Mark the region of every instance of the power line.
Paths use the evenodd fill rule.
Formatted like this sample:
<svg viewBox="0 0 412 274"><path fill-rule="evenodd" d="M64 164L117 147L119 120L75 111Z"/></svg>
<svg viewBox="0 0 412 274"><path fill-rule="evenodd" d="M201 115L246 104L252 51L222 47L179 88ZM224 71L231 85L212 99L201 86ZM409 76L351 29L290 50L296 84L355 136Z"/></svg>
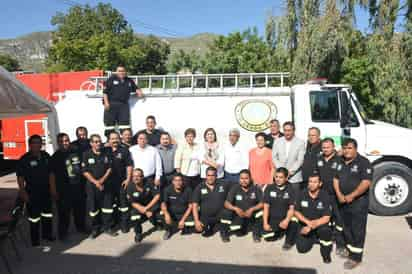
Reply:
<svg viewBox="0 0 412 274"><path fill-rule="evenodd" d="M179 32L157 25L149 24L137 19L133 20L138 24L144 28L159 32L172 36L177 36L175 37L182 36L183 36L183 34Z"/></svg>

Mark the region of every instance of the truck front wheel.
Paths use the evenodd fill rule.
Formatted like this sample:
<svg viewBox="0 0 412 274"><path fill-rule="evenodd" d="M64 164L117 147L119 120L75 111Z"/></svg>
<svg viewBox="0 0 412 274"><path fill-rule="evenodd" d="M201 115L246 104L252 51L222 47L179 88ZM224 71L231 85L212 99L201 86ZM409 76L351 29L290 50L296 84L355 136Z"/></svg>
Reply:
<svg viewBox="0 0 412 274"><path fill-rule="evenodd" d="M390 161L392 162L384 162L377 164L374 168L373 184L370 190L370 211L375 214L383 216L388 216L399 215L407 213L412 209L412 171L406 166L400 163Z"/></svg>

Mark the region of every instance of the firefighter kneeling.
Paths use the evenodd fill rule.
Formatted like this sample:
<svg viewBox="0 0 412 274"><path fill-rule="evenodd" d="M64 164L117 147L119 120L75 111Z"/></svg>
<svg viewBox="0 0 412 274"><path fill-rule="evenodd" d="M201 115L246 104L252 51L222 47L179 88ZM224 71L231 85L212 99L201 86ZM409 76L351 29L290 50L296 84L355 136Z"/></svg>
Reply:
<svg viewBox="0 0 412 274"><path fill-rule="evenodd" d="M252 183L250 171L248 170L242 170L240 173L240 182L232 187L227 197L224 205L226 209L223 211L221 223L222 223L224 233L222 238L224 242L229 242L230 240L229 236L231 231L237 231L239 236L245 235L251 227L252 230L254 242L260 242L263 210L262 197L262 193L260 189Z"/></svg>

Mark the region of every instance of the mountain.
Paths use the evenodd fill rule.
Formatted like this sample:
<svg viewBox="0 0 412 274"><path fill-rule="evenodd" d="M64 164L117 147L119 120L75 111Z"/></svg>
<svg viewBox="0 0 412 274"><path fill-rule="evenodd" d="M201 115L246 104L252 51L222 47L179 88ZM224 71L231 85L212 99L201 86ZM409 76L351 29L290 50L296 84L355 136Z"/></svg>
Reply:
<svg viewBox="0 0 412 274"><path fill-rule="evenodd" d="M26 35L11 39L0 39L0 53L6 53L17 58L23 70L27 70L39 72L45 69L44 63L48 50L52 43L51 36L51 32L35 32ZM202 33L191 36L175 38L165 37L158 37L170 44L172 54L181 49L187 52L194 51L201 55L206 53L208 44L212 42L217 36L216 34L208 33ZM136 34L143 37L146 35L140 34Z"/></svg>

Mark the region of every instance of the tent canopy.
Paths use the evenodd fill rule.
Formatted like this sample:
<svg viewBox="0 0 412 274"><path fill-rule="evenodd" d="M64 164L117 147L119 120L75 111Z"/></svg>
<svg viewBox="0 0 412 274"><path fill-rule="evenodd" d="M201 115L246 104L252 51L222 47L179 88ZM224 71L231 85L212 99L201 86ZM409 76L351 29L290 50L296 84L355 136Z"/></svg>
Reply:
<svg viewBox="0 0 412 274"><path fill-rule="evenodd" d="M36 114L49 114L54 112L54 106L46 100L41 97L34 92L29 88L16 79L12 74L0 66L0 118L13 117L25 115Z"/></svg>

